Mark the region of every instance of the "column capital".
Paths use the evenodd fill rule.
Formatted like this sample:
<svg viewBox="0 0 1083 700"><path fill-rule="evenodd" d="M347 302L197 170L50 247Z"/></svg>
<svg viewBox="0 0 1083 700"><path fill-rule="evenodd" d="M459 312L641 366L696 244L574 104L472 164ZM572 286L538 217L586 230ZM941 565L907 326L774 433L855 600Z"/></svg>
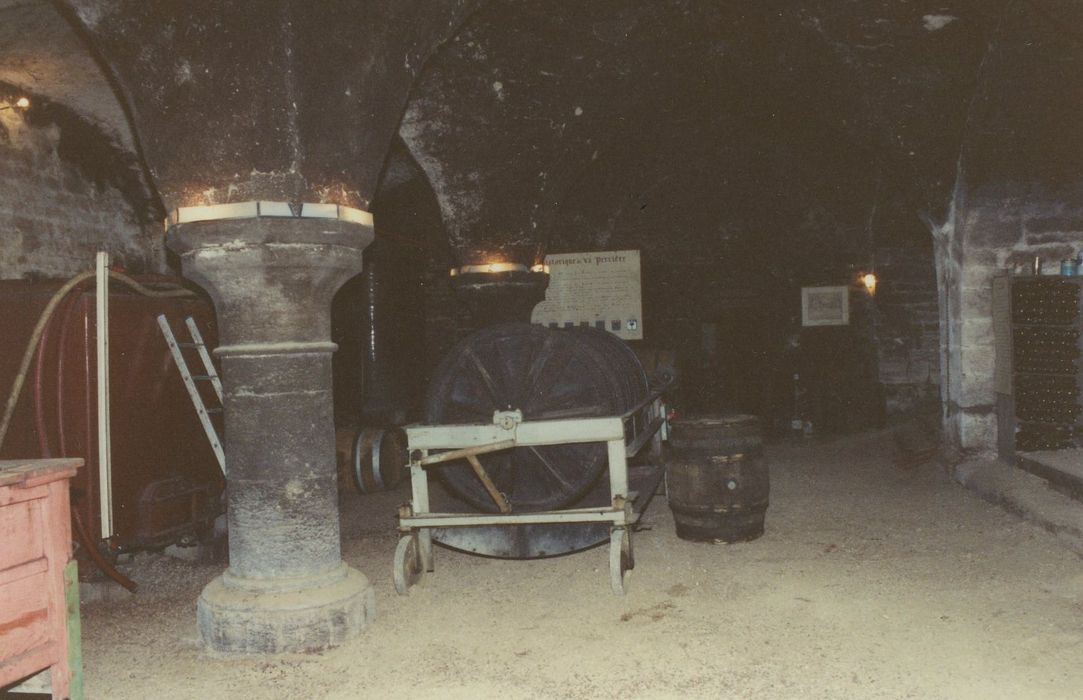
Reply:
<svg viewBox="0 0 1083 700"><path fill-rule="evenodd" d="M311 313L313 308L328 309L335 293L349 278L361 272L363 250L374 238L373 227L363 224L335 219L251 218L196 222L173 226L167 237L167 246L180 257L184 274L205 289L213 300L219 317L220 339L224 347L297 343L304 344L328 344L330 340L329 313Z"/></svg>

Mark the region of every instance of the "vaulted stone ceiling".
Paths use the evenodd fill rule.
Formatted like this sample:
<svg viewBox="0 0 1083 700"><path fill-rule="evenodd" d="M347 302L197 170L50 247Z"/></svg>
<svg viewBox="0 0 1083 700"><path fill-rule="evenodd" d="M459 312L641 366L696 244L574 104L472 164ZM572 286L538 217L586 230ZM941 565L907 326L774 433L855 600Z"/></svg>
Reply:
<svg viewBox="0 0 1083 700"><path fill-rule="evenodd" d="M866 236L874 204L893 211L883 220L936 223L946 219L965 150L977 179L998 179L1002 172L1024 168L1039 125L1046 148L1031 159L1063 160L1063 171L1081 149L1069 134L1055 135L1081 97L1068 60L1083 53L1076 33L1083 7L1064 0L766 0L762 2L512 0L482 4L424 66L404 114L399 134L421 170L387 164L383 196L424 172L460 261L495 255L528 261L547 249L583 245L648 245L661 240L696 251L743 234L781 239L798 230L815 242L839 235L841 250ZM126 123L108 84L78 39L46 0L0 0L0 81L70 106L122 146L131 144ZM1026 104L1036 96L1064 107L1051 116ZM359 16L380 11L381 2L357 2ZM328 55L326 71L346 70Z"/></svg>
<svg viewBox="0 0 1083 700"><path fill-rule="evenodd" d="M47 0L0 0L0 86L5 84L65 105L93 123L130 149L132 143L130 130L119 102L99 67L75 32Z"/></svg>
<svg viewBox="0 0 1083 700"><path fill-rule="evenodd" d="M570 245L569 228L593 232L596 244L614 244L610 234L636 226L630 212L666 210L664 219L646 217L655 233L721 232L735 227L784 230L812 215L833 220L833 229L862 229L873 198L888 194L926 216L943 218L954 184L964 125L982 61L1004 2L812 2L702 3L683 1L632 3L605 0L591 3L526 1L488 4L427 65L400 132L433 183L452 240L463 259L495 255L496 249L524 258L555 241ZM646 233L627 241L640 246Z"/></svg>

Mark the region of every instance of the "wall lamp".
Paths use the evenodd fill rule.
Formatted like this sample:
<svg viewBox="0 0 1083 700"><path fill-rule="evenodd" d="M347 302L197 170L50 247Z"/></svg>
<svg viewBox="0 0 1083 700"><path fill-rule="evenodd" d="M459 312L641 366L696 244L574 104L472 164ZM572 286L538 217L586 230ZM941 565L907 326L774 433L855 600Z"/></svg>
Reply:
<svg viewBox="0 0 1083 700"><path fill-rule="evenodd" d="M468 274L489 274L513 272L549 273L549 265L537 264L528 268L525 264L502 262L493 262L491 263L464 265L459 267L450 269L448 274L452 277Z"/></svg>
<svg viewBox="0 0 1083 700"><path fill-rule="evenodd" d="M31 100L24 96L18 98L14 103L0 106L0 111L12 109L27 110L31 105Z"/></svg>
<svg viewBox="0 0 1083 700"><path fill-rule="evenodd" d="M862 274L861 281L869 295L874 295L877 287L878 280L876 275L870 272L863 275Z"/></svg>

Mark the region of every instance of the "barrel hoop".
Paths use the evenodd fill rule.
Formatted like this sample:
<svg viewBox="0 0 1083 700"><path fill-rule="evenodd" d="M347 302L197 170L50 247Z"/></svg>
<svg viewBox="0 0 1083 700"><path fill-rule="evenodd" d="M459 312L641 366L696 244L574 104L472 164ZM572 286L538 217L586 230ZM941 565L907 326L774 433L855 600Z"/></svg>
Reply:
<svg viewBox="0 0 1083 700"><path fill-rule="evenodd" d="M767 499L750 503L734 504L730 506L718 505L691 505L670 499L669 503L670 509L677 513L687 513L692 515L703 514L736 514L765 512L770 504Z"/></svg>
<svg viewBox="0 0 1083 700"><path fill-rule="evenodd" d="M730 438L721 439L717 438L685 439L673 437L669 440L671 448L678 450L701 453L705 452L728 453L741 452L762 451L763 447L762 439L758 437Z"/></svg>
<svg viewBox="0 0 1083 700"><path fill-rule="evenodd" d="M678 462L684 461L691 462L697 462L707 459L711 461L732 461L765 459L765 452L762 445L744 445L740 449L720 447L691 449L684 447L675 447L670 450L671 459Z"/></svg>
<svg viewBox="0 0 1083 700"><path fill-rule="evenodd" d="M672 428L675 434L679 436L685 434L692 436L731 438L754 436L762 434L761 422L757 418L750 416L736 416L726 419L695 419L679 418L674 420Z"/></svg>
<svg viewBox="0 0 1083 700"><path fill-rule="evenodd" d="M354 463L354 474L357 486L361 493L367 493L362 475L361 453L360 444L363 438L365 430L361 429L358 432L354 440L353 450L352 448Z"/></svg>
<svg viewBox="0 0 1083 700"><path fill-rule="evenodd" d="M380 469L380 455L382 443L385 431L381 429L379 429L371 449L371 470L376 487L376 490L382 490L385 488Z"/></svg>
<svg viewBox="0 0 1083 700"><path fill-rule="evenodd" d="M733 462L749 462L751 467L753 461L761 459L764 456L762 451L756 452L749 452L721 455L711 455L706 458L711 462L717 464L721 464Z"/></svg>

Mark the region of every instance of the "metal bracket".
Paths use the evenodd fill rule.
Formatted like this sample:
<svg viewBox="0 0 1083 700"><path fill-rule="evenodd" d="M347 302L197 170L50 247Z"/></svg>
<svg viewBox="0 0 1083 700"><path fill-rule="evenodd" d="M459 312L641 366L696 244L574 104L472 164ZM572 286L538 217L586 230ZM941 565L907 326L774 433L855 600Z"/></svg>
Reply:
<svg viewBox="0 0 1083 700"><path fill-rule="evenodd" d="M494 411L493 418L493 423L504 430L511 431L515 429L519 424L523 422L523 415L521 410L517 409L508 411Z"/></svg>

